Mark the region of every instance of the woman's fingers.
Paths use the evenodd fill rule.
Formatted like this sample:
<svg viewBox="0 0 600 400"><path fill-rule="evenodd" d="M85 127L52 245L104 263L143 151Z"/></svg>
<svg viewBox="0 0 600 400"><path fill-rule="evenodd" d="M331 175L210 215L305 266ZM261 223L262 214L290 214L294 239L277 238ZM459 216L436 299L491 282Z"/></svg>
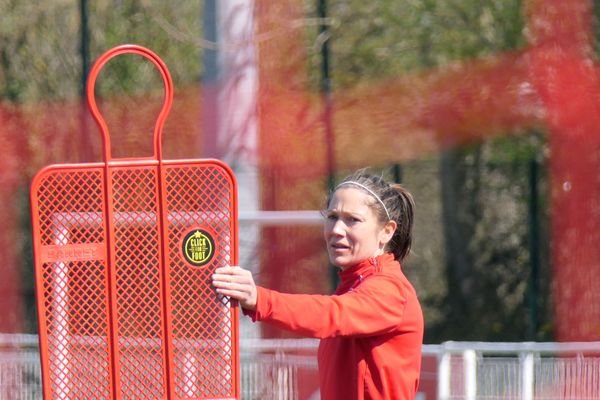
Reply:
<svg viewBox="0 0 600 400"><path fill-rule="evenodd" d="M240 283L238 284L249 284L253 283L253 281L250 273L238 267L226 267L224 268L220 268L216 270L212 277L213 283L218 283L221 287L225 287L224 285Z"/></svg>
<svg viewBox="0 0 600 400"><path fill-rule="evenodd" d="M242 307L250 309L254 309L256 304L256 287L251 272L237 266L229 266L217 268L212 275L212 283L218 293L230 297L239 301Z"/></svg>

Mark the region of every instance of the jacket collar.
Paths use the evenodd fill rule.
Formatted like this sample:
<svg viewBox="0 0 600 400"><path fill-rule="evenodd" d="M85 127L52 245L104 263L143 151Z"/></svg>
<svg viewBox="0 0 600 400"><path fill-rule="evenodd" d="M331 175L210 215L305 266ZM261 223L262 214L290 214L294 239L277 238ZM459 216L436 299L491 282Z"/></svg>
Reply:
<svg viewBox="0 0 600 400"><path fill-rule="evenodd" d="M383 266L395 261L392 253L386 253L375 257L371 257L347 269L338 271L338 275L340 279L340 282L336 290L336 294L344 293L354 288L364 279L372 274L381 270Z"/></svg>

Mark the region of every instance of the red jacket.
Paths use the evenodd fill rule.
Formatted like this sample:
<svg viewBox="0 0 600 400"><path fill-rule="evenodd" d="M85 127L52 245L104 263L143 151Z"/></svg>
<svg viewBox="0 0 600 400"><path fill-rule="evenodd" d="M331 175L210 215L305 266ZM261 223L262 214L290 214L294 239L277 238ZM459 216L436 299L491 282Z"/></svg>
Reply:
<svg viewBox="0 0 600 400"><path fill-rule="evenodd" d="M319 295L286 294L259 287L256 311L244 311L256 321L263 321L309 337L321 338L318 355L321 396L323 400L381 399L410 400L415 398L419 379L423 333L423 315L414 289L402 272L400 265L391 254L385 254L376 258L367 260L339 273L341 281L334 296Z"/></svg>

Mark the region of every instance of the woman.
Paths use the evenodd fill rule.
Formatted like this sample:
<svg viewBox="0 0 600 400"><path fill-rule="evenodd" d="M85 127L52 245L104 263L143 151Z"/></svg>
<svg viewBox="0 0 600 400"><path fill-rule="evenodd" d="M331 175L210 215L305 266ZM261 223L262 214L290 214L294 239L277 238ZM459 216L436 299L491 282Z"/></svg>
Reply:
<svg viewBox="0 0 600 400"><path fill-rule="evenodd" d="M378 177L360 170L342 181L329 196L325 212L324 235L330 262L339 268L340 283L334 295L318 295L286 294L256 286L250 272L236 266L216 269L212 280L217 292L238 300L243 312L255 321L262 321L310 337L320 338L318 358L321 396L322 400L339 399L414 399L418 388L423 332L423 317L415 291L402 272L400 263L410 251L414 203L411 195L399 185L391 185Z"/></svg>

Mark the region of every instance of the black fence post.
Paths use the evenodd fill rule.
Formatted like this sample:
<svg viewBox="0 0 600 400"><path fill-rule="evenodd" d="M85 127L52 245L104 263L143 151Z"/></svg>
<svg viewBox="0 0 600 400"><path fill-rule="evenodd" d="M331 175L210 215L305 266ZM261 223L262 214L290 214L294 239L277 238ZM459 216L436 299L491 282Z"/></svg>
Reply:
<svg viewBox="0 0 600 400"><path fill-rule="evenodd" d="M539 329L538 303L539 293L539 269L540 263L539 240L539 220L538 216L539 210L538 177L538 162L535 158L529 161L528 168L529 197L528 200L528 229L529 243L530 265L530 271L528 283L528 303L529 313L528 336L529 340L535 340Z"/></svg>

